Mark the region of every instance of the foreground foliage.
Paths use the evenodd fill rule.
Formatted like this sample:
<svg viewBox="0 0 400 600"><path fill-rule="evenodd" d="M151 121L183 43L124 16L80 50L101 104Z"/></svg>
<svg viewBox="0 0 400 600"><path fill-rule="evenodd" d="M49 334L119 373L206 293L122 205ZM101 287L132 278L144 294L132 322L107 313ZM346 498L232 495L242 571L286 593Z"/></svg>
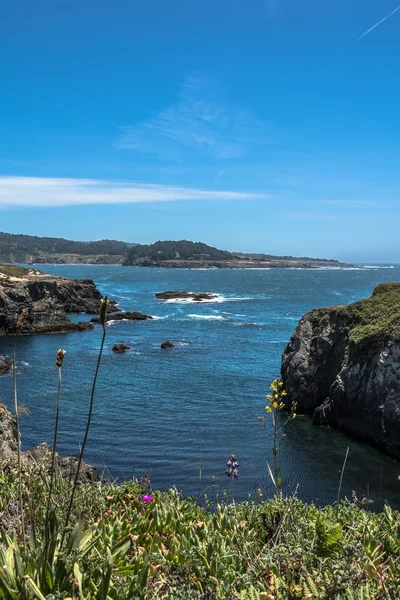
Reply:
<svg viewBox="0 0 400 600"><path fill-rule="evenodd" d="M45 516L49 479L41 466L36 465L23 472L23 491L26 509L25 517L28 540L25 546L19 535L18 493L18 472L10 470L0 473L0 597L10 600L103 599L217 599L222 598L242 600L303 599L394 599L400 597L400 515L387 507L382 515L368 512L350 503L342 503L322 509L304 504L296 498L277 497L264 503L218 504L207 511L192 499L184 499L174 490L165 493L149 492L134 481L119 486L103 483L79 485L75 495L71 524L61 553L56 538L61 534L71 482L55 477L52 499L58 515L52 509L46 521Z"/></svg>

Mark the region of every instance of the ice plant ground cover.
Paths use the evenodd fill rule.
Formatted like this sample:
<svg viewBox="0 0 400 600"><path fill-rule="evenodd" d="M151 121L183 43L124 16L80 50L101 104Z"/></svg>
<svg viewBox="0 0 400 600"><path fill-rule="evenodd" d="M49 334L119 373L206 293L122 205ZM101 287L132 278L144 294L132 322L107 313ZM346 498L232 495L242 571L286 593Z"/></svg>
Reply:
<svg viewBox="0 0 400 600"><path fill-rule="evenodd" d="M293 497L284 498L280 495L264 502L219 503L206 510L194 499L184 498L175 491L146 493L135 480L121 485L98 483L77 486L71 516L71 522L62 551L58 552L55 540L48 545L45 575L43 579L44 540L42 536L49 479L40 465L24 469L22 474L26 532L30 539L25 548L21 540L18 507L19 492L17 467L0 472L0 597L8 600L99 599L208 599L255 600L338 599L351 600L360 598L375 600L400 598L399 564L400 560L400 515L387 508L379 515L359 507L356 500L322 508L305 504ZM69 482L57 477L53 481L53 504L59 508L50 514L50 528L60 536L59 523L65 521Z"/></svg>

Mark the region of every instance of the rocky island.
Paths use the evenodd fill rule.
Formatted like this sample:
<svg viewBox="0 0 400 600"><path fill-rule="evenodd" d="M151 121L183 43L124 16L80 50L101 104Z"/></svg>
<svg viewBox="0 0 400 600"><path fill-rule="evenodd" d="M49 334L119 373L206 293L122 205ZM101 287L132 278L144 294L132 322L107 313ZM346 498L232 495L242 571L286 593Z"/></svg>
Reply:
<svg viewBox="0 0 400 600"><path fill-rule="evenodd" d="M216 294L208 293L197 292L179 291L168 291L155 294L156 299L161 300L186 300L192 302L198 302L211 301L216 300L218 296Z"/></svg>
<svg viewBox="0 0 400 600"><path fill-rule="evenodd" d="M313 310L304 315L293 334L283 354L281 372L287 395L286 400L288 407L294 400L297 404L297 411L312 415L316 424L330 426L368 443L394 458L400 459L400 283L385 283L375 287L372 296L349 305Z"/></svg>
<svg viewBox="0 0 400 600"><path fill-rule="evenodd" d="M62 277L47 275L36 270L20 267L0 266L0 336L11 335L16 332L18 319L24 309L28 311L20 331L21 335L28 334L56 333L72 331L79 331L93 328L93 324L86 322L74 323L69 320L68 315L73 313L90 314L95 314L99 312L101 295L91 279L75 280ZM118 310L116 304L110 300L108 309L110 312Z"/></svg>

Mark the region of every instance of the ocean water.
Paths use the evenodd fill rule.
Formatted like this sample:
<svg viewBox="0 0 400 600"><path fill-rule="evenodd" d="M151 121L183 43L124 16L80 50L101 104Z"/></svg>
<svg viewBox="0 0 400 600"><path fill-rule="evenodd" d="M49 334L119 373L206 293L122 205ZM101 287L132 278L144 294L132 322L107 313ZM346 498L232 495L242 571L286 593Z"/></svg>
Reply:
<svg viewBox="0 0 400 600"><path fill-rule="evenodd" d="M375 266L345 269L295 270L194 270L86 266L45 266L48 273L79 278L93 278L101 292L118 301L122 310L140 311L156 317L150 321L109 322L95 401L93 422L84 459L106 470L111 477L122 480L149 472L153 487L163 489L175 486L185 494L206 493L210 499L230 488L225 473L225 463L231 453L235 453L240 463L240 476L234 483L233 492L237 501L255 495L259 487L266 497L273 492L267 473L267 463L271 461L271 444L257 417L265 414L266 397L271 380L279 375L282 352L300 317L311 308L348 303L369 295L377 283L400 279L400 267ZM55 360L57 349L67 350L63 368L63 387L58 449L61 454L77 454L84 430L91 386L102 330L97 326L93 331L71 334L24 337L18 340L18 379L19 401L30 409L30 415L22 418L23 447L27 448L44 441L51 443L56 403L57 375ZM342 486L343 495L350 497L353 489L360 496L369 496L378 508L384 500L400 509L400 465L366 445L358 443L335 431L314 427L309 417L300 416L289 424L280 454L285 491L295 492L304 500L325 504L336 500L345 450L350 448ZM155 293L169 290L191 290L218 294L217 301L199 304L156 300ZM0 378L0 398L8 407L12 406L12 376ZM134 349L120 356L110 350L115 342L125 342ZM0 354L12 354L12 339L0 339ZM159 348L164 339L171 339L177 347L166 351ZM88 315L77 315L74 319L88 320Z"/></svg>

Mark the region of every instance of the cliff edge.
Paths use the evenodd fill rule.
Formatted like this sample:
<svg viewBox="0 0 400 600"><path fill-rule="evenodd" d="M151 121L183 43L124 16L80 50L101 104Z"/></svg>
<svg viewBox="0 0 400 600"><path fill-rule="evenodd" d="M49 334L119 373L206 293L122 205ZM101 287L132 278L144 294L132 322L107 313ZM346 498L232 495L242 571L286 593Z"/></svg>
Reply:
<svg viewBox="0 0 400 600"><path fill-rule="evenodd" d="M79 280L69 279L62 277L47 275L33 269L26 269L22 267L14 267L0 266L0 336L11 335L15 333L18 319L25 308L28 312L20 332L23 335L41 333L54 333L80 330L94 328L90 323L72 323L66 315L74 313L95 314L99 312L101 295L91 279ZM108 312L117 311L115 303L109 302Z"/></svg>
<svg viewBox="0 0 400 600"><path fill-rule="evenodd" d="M400 460L400 283L387 283L376 286L372 296L349 305L313 310L304 315L297 326L283 354L281 372L287 394L286 400L288 406L295 400L298 412L312 414L315 424L332 426L356 438L369 443L392 457Z"/></svg>

